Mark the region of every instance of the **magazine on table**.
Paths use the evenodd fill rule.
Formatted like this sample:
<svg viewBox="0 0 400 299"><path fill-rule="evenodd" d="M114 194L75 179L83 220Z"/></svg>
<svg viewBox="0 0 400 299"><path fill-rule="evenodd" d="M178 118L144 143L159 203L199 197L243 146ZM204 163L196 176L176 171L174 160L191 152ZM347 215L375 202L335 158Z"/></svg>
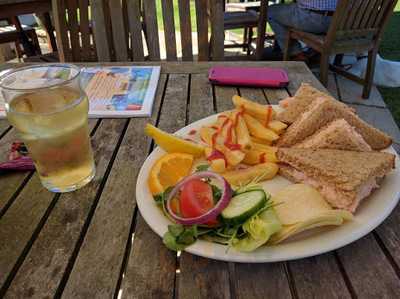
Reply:
<svg viewBox="0 0 400 299"><path fill-rule="evenodd" d="M111 66L107 67L86 67L81 69L81 85L88 96L89 102L89 117L94 118L138 117L145 117L151 115L154 100L160 74L160 66ZM6 118L3 95L0 95L0 118Z"/></svg>

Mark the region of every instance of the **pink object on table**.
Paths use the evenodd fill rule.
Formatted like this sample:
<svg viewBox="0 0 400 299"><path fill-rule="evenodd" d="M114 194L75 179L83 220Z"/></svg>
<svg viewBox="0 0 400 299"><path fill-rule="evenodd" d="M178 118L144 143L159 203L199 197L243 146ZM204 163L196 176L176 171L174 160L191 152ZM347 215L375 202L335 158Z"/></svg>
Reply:
<svg viewBox="0 0 400 299"><path fill-rule="evenodd" d="M33 162L31 158L26 156L23 156L16 159L6 162L0 163L0 170L34 170L35 168Z"/></svg>
<svg viewBox="0 0 400 299"><path fill-rule="evenodd" d="M233 67L218 66L212 67L209 71L209 81L215 84L222 85L247 86L254 87L270 87L281 88L287 86L289 82L288 75L284 69L263 67L264 68L256 67Z"/></svg>
<svg viewBox="0 0 400 299"><path fill-rule="evenodd" d="M34 170L35 168L33 162L31 158L27 156L27 150L25 146L22 142L16 142L12 143L11 150L9 156L9 161L1 163L0 164L0 171L13 170L21 171L30 170Z"/></svg>

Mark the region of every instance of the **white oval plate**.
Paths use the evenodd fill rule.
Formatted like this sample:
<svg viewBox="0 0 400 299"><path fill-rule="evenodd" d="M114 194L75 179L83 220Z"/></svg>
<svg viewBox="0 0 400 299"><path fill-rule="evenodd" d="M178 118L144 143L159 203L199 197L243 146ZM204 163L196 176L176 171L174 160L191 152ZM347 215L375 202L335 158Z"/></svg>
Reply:
<svg viewBox="0 0 400 299"><path fill-rule="evenodd" d="M348 222L338 227L332 227L315 230L312 234L307 233L275 246L264 246L250 253L239 252L233 249L229 249L225 246L202 240L199 240L184 250L196 255L219 260L237 262L246 262L255 263L285 261L318 255L344 246L359 239L370 232L387 218L398 202L400 194L400 171L398 166L384 179L380 188L374 191L372 195L363 201L357 211L353 221ZM140 171L137 182L136 193L137 204L142 215L152 230L162 237L167 230L167 226L171 223L157 206L148 188L147 179L151 168L157 159L166 153L158 147L147 158ZM262 183L265 190L272 194L291 183L282 177L278 176L272 180ZM212 123L216 120L217 114L193 123L177 131L177 135L186 136L193 129L198 130L201 126ZM399 158L393 148L386 150L396 155L396 165L399 165Z"/></svg>

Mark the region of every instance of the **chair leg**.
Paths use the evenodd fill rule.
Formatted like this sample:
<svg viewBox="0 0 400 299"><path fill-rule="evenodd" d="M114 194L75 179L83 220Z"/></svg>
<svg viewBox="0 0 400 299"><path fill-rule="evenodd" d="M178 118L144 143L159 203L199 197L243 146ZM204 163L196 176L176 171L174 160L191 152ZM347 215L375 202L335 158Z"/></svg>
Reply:
<svg viewBox="0 0 400 299"><path fill-rule="evenodd" d="M16 40L14 44L15 44L16 55L19 61L21 61L22 58L24 53L23 52L22 48L21 47L20 41L18 40Z"/></svg>
<svg viewBox="0 0 400 299"><path fill-rule="evenodd" d="M250 29L249 27L245 27L244 29L243 38L243 51L246 51L247 46L246 48L248 37L248 30Z"/></svg>
<svg viewBox="0 0 400 299"><path fill-rule="evenodd" d="M211 62L212 59L212 43L213 37L211 33L210 38L208 45L208 57Z"/></svg>
<svg viewBox="0 0 400 299"><path fill-rule="evenodd" d="M291 41L290 30L287 35L285 43L283 56L283 60L286 61L290 60L290 55L289 51L291 43ZM276 44L276 39L275 42Z"/></svg>
<svg viewBox="0 0 400 299"><path fill-rule="evenodd" d="M368 60L367 64L366 75L364 81L364 85L363 89L362 98L366 99L369 98L373 82L373 79L375 70L375 66L377 54L377 49L375 48L368 52Z"/></svg>
<svg viewBox="0 0 400 299"><path fill-rule="evenodd" d="M341 66L342 64L343 59L344 55L342 54L337 54L335 55L334 64L336 66Z"/></svg>
<svg viewBox="0 0 400 299"><path fill-rule="evenodd" d="M320 68L320 80L322 84L326 87L328 84L328 78L329 60L329 55L326 53L321 53Z"/></svg>
<svg viewBox="0 0 400 299"><path fill-rule="evenodd" d="M248 34L247 47L247 55L249 56L251 53L251 44L253 36L253 28L251 27L247 30L249 30Z"/></svg>
<svg viewBox="0 0 400 299"><path fill-rule="evenodd" d="M34 30L30 33L32 34L29 34L32 41L32 43L35 49L37 55L42 55L42 54L39 41L35 30Z"/></svg>

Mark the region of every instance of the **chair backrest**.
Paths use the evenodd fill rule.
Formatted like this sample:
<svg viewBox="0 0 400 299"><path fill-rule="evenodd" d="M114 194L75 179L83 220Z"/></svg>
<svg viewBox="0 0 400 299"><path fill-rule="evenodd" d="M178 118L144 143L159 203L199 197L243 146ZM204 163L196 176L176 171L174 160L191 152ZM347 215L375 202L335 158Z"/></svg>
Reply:
<svg viewBox="0 0 400 299"><path fill-rule="evenodd" d="M208 0L195 0L194 5L195 14L191 9L191 1L185 0L161 0L161 9L157 12L156 0L143 0L144 12L144 21L146 29L146 39L150 53L153 48L153 56L159 57L159 53L158 44L159 46L157 20L154 16L159 12L162 16L166 54L166 59L172 61L177 60L177 34L179 31L180 37L180 46L182 53L182 61L193 61L194 46L192 32L196 32L197 40L198 60L210 60L209 45L209 25L207 11L209 5ZM175 30L175 21L177 17L179 20L179 30ZM178 16L175 16L174 4L178 6ZM193 20L196 20L196 28L192 28ZM224 0L217 0L214 2L221 2Z"/></svg>
<svg viewBox="0 0 400 299"><path fill-rule="evenodd" d="M224 30L221 28L224 28L224 15L226 3L230 2L226 0L208 0L209 9L208 12L210 16L211 28L212 33L211 38L212 60L224 60ZM255 56L249 58L254 58L260 61L263 54L266 30L267 18L268 6L270 0L261 0L260 3L259 16L259 20L257 28L257 32L256 47ZM247 0L244 2L248 2Z"/></svg>
<svg viewBox="0 0 400 299"><path fill-rule="evenodd" d="M327 34L327 42L334 42L338 40L352 39L357 38L369 39L373 42L378 42L383 32L383 29L390 17L398 0L339 0L336 11L332 19L331 25Z"/></svg>
<svg viewBox="0 0 400 299"><path fill-rule="evenodd" d="M61 61L127 61L160 60L160 38L159 33L160 27L158 23L157 14L162 16L162 22L164 33L164 43L166 51L166 59L172 61L177 60L177 32L180 31L180 40L179 44L182 50L182 60L191 62L194 58L194 47L192 31L197 33L198 60L223 59L223 0L212 0L210 4L205 0L195 0L194 14L190 6L192 1L186 0L161 0L161 8L157 5L156 0L52 0L53 6L53 12L60 58ZM213 40L213 47L209 49L209 32ZM179 30L175 29L175 19L179 19ZM211 13L210 22L207 12L209 4ZM174 15L176 4L179 17ZM196 22L196 29L192 27L194 18Z"/></svg>
<svg viewBox="0 0 400 299"><path fill-rule="evenodd" d="M72 62L73 61L95 61L97 58L93 46L93 39L90 32L89 13L89 0L62 0L52 0L53 16L56 32L57 43L60 61Z"/></svg>

